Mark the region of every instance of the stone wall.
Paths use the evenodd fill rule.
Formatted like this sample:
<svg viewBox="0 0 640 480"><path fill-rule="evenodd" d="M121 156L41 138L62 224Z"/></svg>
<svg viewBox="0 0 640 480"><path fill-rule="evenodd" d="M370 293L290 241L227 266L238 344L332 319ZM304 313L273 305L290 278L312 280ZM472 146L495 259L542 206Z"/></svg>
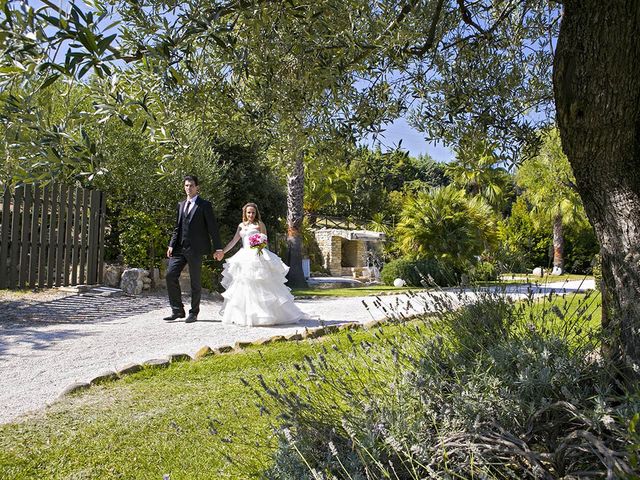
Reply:
<svg viewBox="0 0 640 480"><path fill-rule="evenodd" d="M103 284L113 288L121 288L126 294L136 295L140 294L142 290L149 290L153 288L165 287L165 282L164 277L161 277L161 270L157 268L153 268L149 270L134 268L129 268L122 265L114 264L104 266Z"/></svg>
<svg viewBox="0 0 640 480"><path fill-rule="evenodd" d="M323 228L315 231L316 240L324 259L324 267L328 269L333 276L353 276L354 270L358 277L366 263L366 242L362 240L350 240L350 231L341 229L327 229ZM343 259L343 255L348 248L348 259ZM348 264L342 260L347 260Z"/></svg>
<svg viewBox="0 0 640 480"><path fill-rule="evenodd" d="M342 274L341 265L341 236L336 234L339 230L335 229L321 229L315 231L316 240L324 260L324 267L330 271L332 275L340 276Z"/></svg>

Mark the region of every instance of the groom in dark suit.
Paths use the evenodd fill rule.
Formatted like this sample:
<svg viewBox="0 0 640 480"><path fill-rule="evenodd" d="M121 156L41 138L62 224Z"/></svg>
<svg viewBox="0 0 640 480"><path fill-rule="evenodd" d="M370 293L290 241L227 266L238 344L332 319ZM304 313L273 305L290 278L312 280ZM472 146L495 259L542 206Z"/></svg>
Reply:
<svg viewBox="0 0 640 480"><path fill-rule="evenodd" d="M191 309L185 323L196 322L199 311L201 294L201 271L203 255L212 253L212 242L215 249L214 258L220 260L224 257L217 224L210 202L199 197L198 192L198 180L196 176L189 175L184 177L184 188L187 198L178 204L177 219L167 251L169 262L166 279L168 293L172 314L163 320L173 320L185 317L185 312L181 297L179 278L184 266L188 263L191 283Z"/></svg>

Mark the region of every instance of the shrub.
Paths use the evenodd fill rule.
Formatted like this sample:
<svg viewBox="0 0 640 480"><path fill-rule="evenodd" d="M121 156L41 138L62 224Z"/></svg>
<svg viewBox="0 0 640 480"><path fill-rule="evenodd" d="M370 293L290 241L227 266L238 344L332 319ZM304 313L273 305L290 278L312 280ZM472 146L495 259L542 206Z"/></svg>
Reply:
<svg viewBox="0 0 640 480"><path fill-rule="evenodd" d="M499 247L495 257L500 261L502 271L513 272L526 272L537 266L549 264L549 249L551 242L550 232L536 224L531 217L527 203L523 197L519 197L512 207L510 216L499 223L498 228Z"/></svg>
<svg viewBox="0 0 640 480"><path fill-rule="evenodd" d="M202 288L209 291L217 291L219 292L224 290L221 285L220 280L221 282L222 265L212 258L208 257L203 259L202 270L201 274Z"/></svg>
<svg viewBox="0 0 640 480"><path fill-rule="evenodd" d="M587 223L576 222L565 229L565 248L564 252L565 262L565 269L570 272L576 274L592 274L592 262L594 255L598 254L599 250L599 246L592 227Z"/></svg>
<svg viewBox="0 0 640 480"><path fill-rule="evenodd" d="M128 210L120 217L120 225L122 232L119 237L120 250L125 264L134 267L142 267L147 268L151 266L157 266L164 253L167 241L157 222L147 214L141 211L136 211Z"/></svg>
<svg viewBox="0 0 640 480"><path fill-rule="evenodd" d="M529 304L526 309L497 296L484 296L475 304L456 310L435 294L434 301L442 306L438 316L383 329L372 334L377 340L349 338L349 345L337 344L315 358L309 358L275 385L255 386L263 410L280 413L281 422L277 432L279 443L266 477L281 480L348 478L354 479L491 478L581 478L587 471L592 478L634 478L633 449L638 443L635 414L640 410L640 396L636 390L619 397L610 383L608 365L598 358L599 343L588 322L587 310L596 308L592 296L574 316L569 305L559 308L550 298L549 309Z"/></svg>
<svg viewBox="0 0 640 480"><path fill-rule="evenodd" d="M412 260L407 258L394 260L385 264L381 273L382 282L388 285L393 285L394 279L399 278L403 279L407 285L416 287L423 286L429 286L435 284L441 286L449 286L458 284L458 271L443 261L432 259Z"/></svg>
<svg viewBox="0 0 640 480"><path fill-rule="evenodd" d="M400 221L395 231L401 248L405 256L444 259L449 263L461 266L484 252L488 246L493 245L496 239L496 227L495 216L490 206L479 196L469 198L462 192L451 186L441 188L435 188L427 192L421 192L414 196L408 196L405 200Z"/></svg>
<svg viewBox="0 0 640 480"><path fill-rule="evenodd" d="M492 281L497 280L498 276L498 269L495 264L487 261L481 261L470 267L469 272L470 277L474 281Z"/></svg>

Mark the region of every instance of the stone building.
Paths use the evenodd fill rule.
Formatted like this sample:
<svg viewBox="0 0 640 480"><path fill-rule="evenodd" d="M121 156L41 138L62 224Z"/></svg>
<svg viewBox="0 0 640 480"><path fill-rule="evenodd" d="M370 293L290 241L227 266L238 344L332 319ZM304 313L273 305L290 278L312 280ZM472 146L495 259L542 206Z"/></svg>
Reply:
<svg viewBox="0 0 640 480"><path fill-rule="evenodd" d="M324 267L330 271L333 276L341 276L360 277L368 272L368 252L377 250L385 238L384 233L364 230L353 230L322 228L314 232L319 247L324 259Z"/></svg>

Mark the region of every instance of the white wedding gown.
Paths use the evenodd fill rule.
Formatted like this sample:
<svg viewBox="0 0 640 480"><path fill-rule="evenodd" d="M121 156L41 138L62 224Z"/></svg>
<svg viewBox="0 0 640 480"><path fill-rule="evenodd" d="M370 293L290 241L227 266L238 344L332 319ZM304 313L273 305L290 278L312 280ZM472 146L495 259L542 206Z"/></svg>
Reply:
<svg viewBox="0 0 640 480"><path fill-rule="evenodd" d="M285 276L290 268L276 255L264 247L261 255L249 246L249 237L256 233L260 233L256 226L250 225L241 227L240 235L242 240L242 248L224 263L221 283L226 290L223 294L224 300L222 311L222 322L244 326L264 326L295 323L307 317L294 303L294 298L289 289L285 284L286 280Z"/></svg>

